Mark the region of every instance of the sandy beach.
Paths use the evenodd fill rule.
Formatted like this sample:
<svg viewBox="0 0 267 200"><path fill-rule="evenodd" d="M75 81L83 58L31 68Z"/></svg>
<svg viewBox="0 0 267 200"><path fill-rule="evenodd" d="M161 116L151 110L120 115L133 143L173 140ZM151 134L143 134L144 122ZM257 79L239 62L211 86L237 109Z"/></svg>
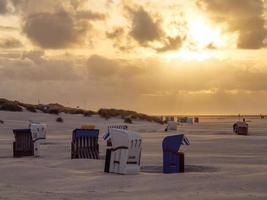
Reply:
<svg viewBox="0 0 267 200"><path fill-rule="evenodd" d="M78 115L61 114L65 123L58 123L54 120L58 116L49 114L24 112L6 112L0 111L0 119L4 121L0 126L0 199L6 200L21 199L115 199L194 199L203 199L207 200L220 199L267 199L267 130L266 119L251 118L249 124L249 136L240 136L232 134L232 125L236 118L212 117L200 118L200 124L178 126L179 133L184 133L191 140L191 146L182 146L182 151L185 152L185 174L162 174L162 154L161 143L164 136L174 134L176 132L164 132L165 126L154 123L136 121L128 128L141 133L143 141L142 160L142 169L138 175L120 175L104 173L105 144L102 138L108 124L122 124L122 119L105 120L96 115L91 117L85 117ZM25 128L28 124L28 120L44 122L48 124L47 140L41 147L41 158L30 157L16 158L12 157L13 128ZM100 146L100 160L77 159L70 160L70 146L72 130L84 123L95 124L101 131L99 140Z"/></svg>

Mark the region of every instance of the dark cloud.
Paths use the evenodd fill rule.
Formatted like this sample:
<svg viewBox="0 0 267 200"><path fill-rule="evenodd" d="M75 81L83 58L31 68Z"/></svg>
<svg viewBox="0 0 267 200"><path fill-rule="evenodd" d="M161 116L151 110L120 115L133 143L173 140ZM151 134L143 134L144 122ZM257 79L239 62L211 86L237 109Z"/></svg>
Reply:
<svg viewBox="0 0 267 200"><path fill-rule="evenodd" d="M0 15L3 15L8 13L9 12L8 7L8 1L6 0L0 0Z"/></svg>
<svg viewBox="0 0 267 200"><path fill-rule="evenodd" d="M267 32L263 15L264 13L264 2L261 0L208 0L199 0L198 4L200 8L208 12L208 13L215 22L227 24L227 31L233 32L237 32L239 35L237 44L238 48L247 49L257 49L261 48L265 46L264 39L266 38Z"/></svg>
<svg viewBox="0 0 267 200"><path fill-rule="evenodd" d="M113 42L114 47L119 49L122 51L130 51L140 46L145 48L149 48L161 53L168 51L176 50L180 48L183 42L183 38L179 36L171 37L166 34L162 27L162 21L158 15L157 19L150 13L142 7L132 6L133 7L125 6L124 8L127 12L127 19L129 20L130 26L122 27L116 27L111 31L106 32L106 37L114 41ZM157 43L157 45L154 44Z"/></svg>
<svg viewBox="0 0 267 200"><path fill-rule="evenodd" d="M105 14L88 10L84 10L81 5L83 5L88 2L84 0L76 0L66 1L62 2L61 0L10 0L14 8L14 12L21 17L22 21L22 30L29 39L36 45L43 48L52 49L56 49L72 47L85 46L89 43L90 38L89 35L91 36L94 30L93 22L99 20L105 20L106 17Z"/></svg>
<svg viewBox="0 0 267 200"><path fill-rule="evenodd" d="M23 44L18 40L14 38L8 38L4 39L0 39L0 48L9 49L14 48L18 48L23 46Z"/></svg>
<svg viewBox="0 0 267 200"><path fill-rule="evenodd" d="M121 51L126 52L128 52L134 49L134 45L133 45L130 37L128 37L128 33L125 27L115 27L112 31L108 32L107 30L106 35L107 38L112 40L113 42L113 46Z"/></svg>
<svg viewBox="0 0 267 200"><path fill-rule="evenodd" d="M160 40L164 33L163 32L161 26L160 21L156 20L152 18L147 11L145 11L141 6L137 9L132 9L134 8L127 7L127 9L131 17L132 22L131 26L131 30L130 33L134 39L140 43L141 44L146 46L147 42L151 42L156 40Z"/></svg>
<svg viewBox="0 0 267 200"><path fill-rule="evenodd" d="M43 13L32 15L25 19L25 23L23 27L23 30L28 37L35 43L40 46L44 48L63 48L68 46L76 42L77 42L78 38L80 35L79 31L75 29L75 23L72 18L68 13L64 12L54 13L56 14L47 13Z"/></svg>
<svg viewBox="0 0 267 200"><path fill-rule="evenodd" d="M168 37L166 38L165 41L164 45L160 48L155 49L159 52L163 52L175 50L179 49L181 46L183 41L180 36L174 38Z"/></svg>

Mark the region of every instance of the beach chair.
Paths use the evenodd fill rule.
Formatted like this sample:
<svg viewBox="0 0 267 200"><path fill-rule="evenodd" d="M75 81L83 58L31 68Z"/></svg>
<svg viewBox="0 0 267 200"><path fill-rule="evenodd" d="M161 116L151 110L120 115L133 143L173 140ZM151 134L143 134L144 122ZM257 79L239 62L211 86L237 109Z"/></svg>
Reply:
<svg viewBox="0 0 267 200"><path fill-rule="evenodd" d="M29 156L33 156L34 154L34 146L32 136L31 129L14 129L13 131L15 139L15 140L13 143L13 156L16 157Z"/></svg>
<svg viewBox="0 0 267 200"><path fill-rule="evenodd" d="M13 142L13 153L14 157L30 156L34 156L39 157L40 155L40 142L46 138L46 132L47 128L46 124L43 124L31 123L29 127L29 129L14 129L13 131L15 138L15 142Z"/></svg>
<svg viewBox="0 0 267 200"><path fill-rule="evenodd" d="M168 121L167 124L167 129L166 127L165 131L171 131L169 130L176 131L177 129L177 124L178 126L177 122L173 121Z"/></svg>
<svg viewBox="0 0 267 200"><path fill-rule="evenodd" d="M199 117L194 117L194 123L199 123Z"/></svg>
<svg viewBox="0 0 267 200"><path fill-rule="evenodd" d="M40 146L41 142L45 140L46 138L47 126L46 124L38 123L31 123L29 127L30 127L31 132L34 146L34 156L39 157L40 155Z"/></svg>
<svg viewBox="0 0 267 200"><path fill-rule="evenodd" d="M104 171L108 173L127 174L137 174L140 170L141 148L141 144L142 142L141 137L138 133L122 129L111 129L113 128L109 129L109 137L105 140L110 140L110 144L107 148L106 153L105 163L105 167Z"/></svg>
<svg viewBox="0 0 267 200"><path fill-rule="evenodd" d="M111 128L116 129L120 129L127 130L128 128L128 126L126 125L110 125L109 124L108 129L113 129Z"/></svg>
<svg viewBox="0 0 267 200"><path fill-rule="evenodd" d="M233 126L233 132L237 134L238 135L248 135L248 124L246 122L242 121L240 121L236 122Z"/></svg>
<svg viewBox="0 0 267 200"><path fill-rule="evenodd" d="M178 135L169 136L165 137L162 143L163 155L163 173L179 173L184 172L184 154L183 152L179 152L180 147L182 144L189 145L190 143L188 139L182 134Z"/></svg>
<svg viewBox="0 0 267 200"><path fill-rule="evenodd" d="M99 147L98 140L99 130L97 129L75 129L73 132L72 136L71 151L71 159L99 159Z"/></svg>

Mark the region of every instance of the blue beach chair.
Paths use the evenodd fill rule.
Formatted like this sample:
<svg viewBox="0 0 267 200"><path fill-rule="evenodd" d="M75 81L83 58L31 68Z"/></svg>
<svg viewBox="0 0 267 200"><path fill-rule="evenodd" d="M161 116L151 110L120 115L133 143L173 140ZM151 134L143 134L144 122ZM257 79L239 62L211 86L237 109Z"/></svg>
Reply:
<svg viewBox="0 0 267 200"><path fill-rule="evenodd" d="M99 159L99 147L98 140L99 130L97 129L75 129L73 132L72 138L71 149L71 158L74 159L84 158L85 159Z"/></svg>
<svg viewBox="0 0 267 200"><path fill-rule="evenodd" d="M179 152L180 147L182 144L189 145L189 140L182 134L178 135L169 136L165 137L162 143L163 153L163 173L179 173L184 172L184 154L183 152Z"/></svg>

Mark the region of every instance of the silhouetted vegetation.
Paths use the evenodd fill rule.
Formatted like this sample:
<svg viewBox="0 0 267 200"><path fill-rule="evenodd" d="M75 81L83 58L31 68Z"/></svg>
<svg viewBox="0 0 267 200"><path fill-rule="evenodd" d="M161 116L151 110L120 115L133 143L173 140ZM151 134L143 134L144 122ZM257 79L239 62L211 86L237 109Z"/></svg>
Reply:
<svg viewBox="0 0 267 200"><path fill-rule="evenodd" d="M5 99L0 99L0 110L7 111L19 112L23 110L22 109L16 102L7 100Z"/></svg>
<svg viewBox="0 0 267 200"><path fill-rule="evenodd" d="M14 101L16 104L20 106L25 108L27 111L32 112L36 112L36 106L29 104L22 103L18 101Z"/></svg>
<svg viewBox="0 0 267 200"><path fill-rule="evenodd" d="M119 117L127 121L139 120L143 120L163 124L162 118L154 116L151 116L133 111L118 109L106 109L102 108L97 112L94 111L77 108L66 107L62 105L57 103L45 104L40 104L36 105L32 104L28 104L17 101L11 101L6 99L0 98L0 110L9 111L23 111L23 108L24 109L30 112L35 112L39 111L44 113L53 114L57 115L61 113L74 114L80 114L86 117L89 117L95 114L99 114L102 118L108 119L114 117ZM130 122L125 122L128 123Z"/></svg>
<svg viewBox="0 0 267 200"><path fill-rule="evenodd" d="M151 116L133 111L117 109L100 109L98 112L99 115L104 118L107 119L114 117L119 117L123 119L129 118L132 120L143 120L151 122L161 123L161 124L163 123L160 117Z"/></svg>
<svg viewBox="0 0 267 200"><path fill-rule="evenodd" d="M132 124L132 119L130 118L125 118L124 121L124 123L127 123Z"/></svg>

